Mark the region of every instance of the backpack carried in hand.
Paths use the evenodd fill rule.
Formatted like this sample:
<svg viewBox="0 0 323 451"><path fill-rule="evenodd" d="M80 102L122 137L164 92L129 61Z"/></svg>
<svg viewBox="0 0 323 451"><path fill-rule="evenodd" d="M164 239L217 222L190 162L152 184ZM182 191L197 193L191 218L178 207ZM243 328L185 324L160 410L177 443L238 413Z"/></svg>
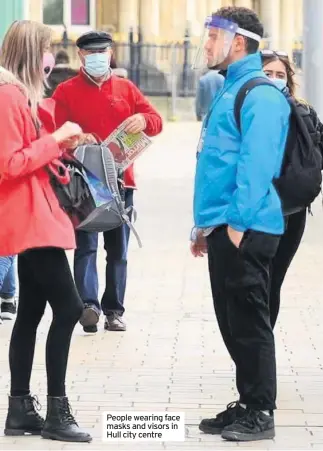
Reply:
<svg viewBox="0 0 323 451"><path fill-rule="evenodd" d="M92 222L94 218L100 218L113 199L111 193L103 183L89 171L76 159L69 156L69 157L59 161L59 165L51 165L47 170L50 179L51 185L57 198L61 208L66 212L76 230L82 230L87 224ZM106 227L105 221L100 220L100 223L96 222L96 232L105 231Z"/></svg>
<svg viewBox="0 0 323 451"><path fill-rule="evenodd" d="M291 109L289 130L285 148L280 177L274 179L273 182L281 201L284 215L289 215L308 208L318 195L320 193L322 180L322 156L317 146L318 142L314 137L316 131L313 123L313 130L309 130L310 110L303 105L290 98L288 99ZM252 89L260 85L268 85L278 89L269 79L262 77L249 80L241 87L235 99L234 114L237 126L241 133L240 113L245 98Z"/></svg>
<svg viewBox="0 0 323 451"><path fill-rule="evenodd" d="M130 220L128 214L130 210L125 208L124 199L124 193L123 182L121 179L121 174L118 176L114 158L109 148L103 145L95 145L91 144L78 147L74 152L74 156L82 165L102 182L104 183L112 195L111 201L106 209L99 215L95 217L90 217L88 221L84 222L79 230L90 232L95 231L101 231L103 225L105 231L111 230L126 224L134 234L140 247L142 247L141 241L138 234L135 229Z"/></svg>

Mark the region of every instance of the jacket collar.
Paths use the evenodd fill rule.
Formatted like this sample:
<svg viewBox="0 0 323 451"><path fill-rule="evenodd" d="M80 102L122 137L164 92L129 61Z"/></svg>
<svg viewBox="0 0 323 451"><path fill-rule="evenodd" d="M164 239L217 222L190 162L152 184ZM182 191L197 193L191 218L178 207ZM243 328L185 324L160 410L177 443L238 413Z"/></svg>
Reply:
<svg viewBox="0 0 323 451"><path fill-rule="evenodd" d="M251 72L262 71L262 66L261 57L259 52L251 54L233 63L228 67L226 79L232 81L237 78L239 78Z"/></svg>
<svg viewBox="0 0 323 451"><path fill-rule="evenodd" d="M28 93L27 89L24 85L24 84L19 81L13 74L4 68L0 66L0 86L7 85L12 85L17 87L22 93L24 95L28 98Z"/></svg>
<svg viewBox="0 0 323 451"><path fill-rule="evenodd" d="M51 132L55 132L55 124L54 117L55 101L50 98L46 99L42 99L38 106L38 112L41 123L43 123L47 131ZM0 66L0 86L11 85L16 86L20 91L26 98L26 102L28 99L28 92L26 87L9 71Z"/></svg>

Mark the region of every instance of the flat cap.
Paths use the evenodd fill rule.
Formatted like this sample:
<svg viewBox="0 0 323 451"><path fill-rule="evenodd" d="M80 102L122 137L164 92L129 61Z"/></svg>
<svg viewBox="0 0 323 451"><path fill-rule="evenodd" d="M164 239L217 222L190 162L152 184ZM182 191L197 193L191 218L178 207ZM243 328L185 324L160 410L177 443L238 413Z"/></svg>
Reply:
<svg viewBox="0 0 323 451"><path fill-rule="evenodd" d="M86 33L85 33L78 38L76 42L77 47L81 49L88 50L102 50L112 46L113 41L112 37L109 33L102 31L91 31Z"/></svg>

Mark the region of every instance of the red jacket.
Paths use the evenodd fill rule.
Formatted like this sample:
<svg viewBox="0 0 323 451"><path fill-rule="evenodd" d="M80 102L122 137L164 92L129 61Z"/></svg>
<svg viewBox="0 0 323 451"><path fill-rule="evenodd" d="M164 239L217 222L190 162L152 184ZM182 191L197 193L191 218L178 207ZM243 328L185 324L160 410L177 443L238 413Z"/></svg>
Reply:
<svg viewBox="0 0 323 451"><path fill-rule="evenodd" d="M62 153L55 140L46 132L44 125L40 131L40 138L38 139L28 103L27 97L23 92L23 86L9 73L1 68L0 75L0 134L1 138L0 157L0 256L5 256L18 254L25 250L40 247L57 247L65 249L75 249L75 235L72 223L60 207L57 199L51 187L48 175L45 167L54 160L60 157ZM40 118L50 131L55 129L53 118L47 110L40 108L39 112Z"/></svg>
<svg viewBox="0 0 323 451"><path fill-rule="evenodd" d="M81 70L77 76L59 85L54 93L53 98L56 102L56 108L55 113L57 128L68 120L76 123L80 125L85 133L92 133L103 140L111 133L127 118L136 113L142 113L146 120L147 126L145 133L149 136L153 136L159 134L162 129L162 120L160 116L135 85L130 81L113 75L99 87ZM125 171L125 185L128 187L135 187L133 165Z"/></svg>

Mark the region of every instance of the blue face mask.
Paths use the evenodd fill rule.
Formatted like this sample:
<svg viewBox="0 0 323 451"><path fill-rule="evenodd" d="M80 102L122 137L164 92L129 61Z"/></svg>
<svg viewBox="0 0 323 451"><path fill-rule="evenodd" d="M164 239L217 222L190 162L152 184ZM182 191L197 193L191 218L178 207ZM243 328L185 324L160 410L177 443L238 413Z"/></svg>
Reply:
<svg viewBox="0 0 323 451"><path fill-rule="evenodd" d="M282 79L278 78L269 78L271 82L273 82L279 90L283 91L287 86L287 80Z"/></svg>
<svg viewBox="0 0 323 451"><path fill-rule="evenodd" d="M103 53L96 53L90 54L85 56L85 64L84 66L86 71L90 76L97 77L101 77L105 75L106 75L110 68L110 62L111 58L110 54L109 54L105 52Z"/></svg>

